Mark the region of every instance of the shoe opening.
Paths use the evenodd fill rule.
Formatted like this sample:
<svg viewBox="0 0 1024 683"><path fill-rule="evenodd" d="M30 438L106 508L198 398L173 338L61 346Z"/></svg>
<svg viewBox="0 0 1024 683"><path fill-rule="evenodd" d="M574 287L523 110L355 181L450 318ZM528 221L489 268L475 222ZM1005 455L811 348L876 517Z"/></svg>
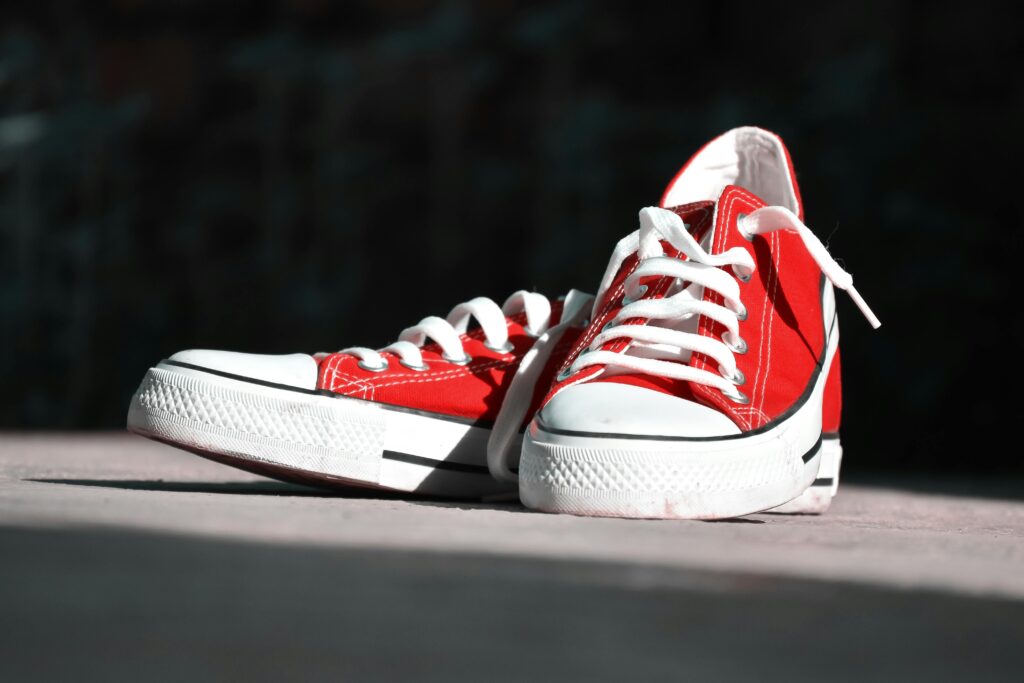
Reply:
<svg viewBox="0 0 1024 683"><path fill-rule="evenodd" d="M798 216L802 215L799 193L786 149L780 137L769 131L756 127L740 127L729 131L713 140L695 154L670 183L663 196L661 205L667 207L708 200L716 201L726 186L737 185L755 194L768 204L786 207Z"/></svg>

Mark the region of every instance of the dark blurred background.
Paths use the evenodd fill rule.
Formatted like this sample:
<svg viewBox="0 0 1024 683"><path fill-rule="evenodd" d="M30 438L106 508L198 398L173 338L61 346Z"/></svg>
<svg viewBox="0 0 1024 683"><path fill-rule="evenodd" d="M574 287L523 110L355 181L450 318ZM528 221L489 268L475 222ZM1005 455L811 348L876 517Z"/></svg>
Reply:
<svg viewBox="0 0 1024 683"><path fill-rule="evenodd" d="M389 343L403 327L481 293L498 299L523 286L556 295L571 287L594 289L616 239L634 229L639 207L656 203L666 182L697 147L729 127L752 123L778 131L791 147L811 225L849 269L885 325L875 333L842 298L847 468L1024 471L1001 444L1017 426L1015 353L1022 347L1016 286L1021 242L1016 199L1022 113L1020 32L1011 3L727 3L329 2L322 0L235 3L112 1L3 3L0 18L0 428L120 428L132 392L147 366L181 348L209 347L261 352L313 351Z"/></svg>

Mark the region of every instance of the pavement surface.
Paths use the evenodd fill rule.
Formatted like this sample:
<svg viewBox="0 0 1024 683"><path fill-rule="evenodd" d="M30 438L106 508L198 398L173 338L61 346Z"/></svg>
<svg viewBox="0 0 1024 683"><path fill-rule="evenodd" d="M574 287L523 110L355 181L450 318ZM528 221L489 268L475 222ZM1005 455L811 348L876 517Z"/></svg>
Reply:
<svg viewBox="0 0 1024 683"><path fill-rule="evenodd" d="M512 502L484 504L398 497L366 490L326 492L264 479L126 434L0 435L0 680L566 680L839 679L1020 680L1024 666L1024 480L880 479L844 485L830 512L823 517L762 514L720 523L594 519L536 514Z"/></svg>

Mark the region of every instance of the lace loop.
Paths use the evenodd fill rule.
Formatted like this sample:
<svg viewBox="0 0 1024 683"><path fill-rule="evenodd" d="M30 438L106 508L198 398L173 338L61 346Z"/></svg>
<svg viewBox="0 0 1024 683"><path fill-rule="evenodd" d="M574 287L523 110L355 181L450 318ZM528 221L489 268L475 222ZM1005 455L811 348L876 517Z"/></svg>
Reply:
<svg viewBox="0 0 1024 683"><path fill-rule="evenodd" d="M596 299L601 301L627 254L618 253L635 244L641 262L626 279L625 292L636 291L642 278L672 278L675 283L661 299L626 299L612 322L637 318L646 319L646 324L618 324L599 333L589 348L575 360L569 370L569 375L594 365L688 381L716 388L733 401L750 400L735 388L746 380L736 364L736 355L746 353L747 345L739 333L739 322L747 318L747 310L741 299L740 282L748 282L757 267L747 248L737 246L719 254L710 254L693 238L678 215L668 210L650 207L640 211L640 229L620 243L606 273L606 283ZM808 252L826 277L837 287L848 292L872 326L878 328L880 322L853 287L852 276L840 267L817 237L787 208L774 206L761 208L742 218L742 227L737 226L748 240L781 229L789 230L800 237ZM721 340L680 329L679 323L703 315L726 327ZM708 356L718 362L718 373L690 366L688 362L695 352ZM601 349L609 340L629 339L629 346L619 353ZM685 255L686 261L664 256L663 241ZM702 299L706 289L722 296L723 305Z"/></svg>
<svg viewBox="0 0 1024 683"><path fill-rule="evenodd" d="M468 330L471 319L476 318L483 333L485 346L499 353L508 353L512 351L508 335L507 316L525 313L527 333L536 336L546 330L550 322L551 306L547 298L537 293L520 290L511 295L501 308L490 298L478 297L454 307L446 318L430 316L401 332L399 340L378 351L365 347L349 347L339 352L357 357L361 368L375 372L383 371L389 364L382 354L387 353L397 356L404 367L419 371L428 369L422 354L422 348L430 339L441 348L443 361L456 364L465 364L471 360L465 349L461 336Z"/></svg>

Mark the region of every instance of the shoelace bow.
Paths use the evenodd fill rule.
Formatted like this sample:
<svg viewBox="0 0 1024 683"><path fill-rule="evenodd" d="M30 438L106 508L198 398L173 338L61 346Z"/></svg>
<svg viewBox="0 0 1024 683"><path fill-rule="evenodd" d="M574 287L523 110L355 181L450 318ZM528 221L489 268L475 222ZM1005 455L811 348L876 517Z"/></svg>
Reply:
<svg viewBox="0 0 1024 683"><path fill-rule="evenodd" d="M428 369L422 354L422 347L432 340L440 346L443 360L455 364L466 364L471 360L464 347L461 335L466 333L471 319L476 319L483 333L485 346L497 352L506 353L512 350L508 336L507 316L525 313L527 333L535 337L542 335L549 327L551 316L551 303L546 297L538 293L521 290L511 295L501 307L488 297L479 297L458 305L444 318L430 316L401 332L399 340L378 351L365 347L349 347L338 352L359 358L359 367L372 372L381 372L388 368L387 360L380 354L389 353L396 355L403 366L415 370L423 371Z"/></svg>
<svg viewBox="0 0 1024 683"><path fill-rule="evenodd" d="M746 319L747 312L742 302L739 283L749 281L757 266L747 248L734 247L721 254L710 254L691 236L680 216L668 210L650 207L640 211L640 229L620 242L608 267L597 301L601 300L625 258L636 251L641 262L626 280L624 305L560 379L564 379L589 366L602 365L715 387L736 403L745 403L749 400L737 387L746 381L736 363L736 354L746 353L747 345L739 333L739 322ZM878 328L880 322L853 286L852 277L832 258L827 249L806 225L788 209L778 206L763 207L740 219L737 229L748 239L782 229L796 233L821 271L835 287L846 291L872 326ZM664 326L658 321L679 321L702 314L726 327L721 340ZM647 289L639 281L652 277L669 277L689 284L676 293L661 299L641 299ZM645 345L644 356L601 350L606 341L623 338ZM692 367L684 363L694 351L718 361L718 373ZM695 286L721 294L724 305L703 300ZM688 258L684 261L664 255L661 241L666 241ZM648 319L648 324L618 324L632 318Z"/></svg>

